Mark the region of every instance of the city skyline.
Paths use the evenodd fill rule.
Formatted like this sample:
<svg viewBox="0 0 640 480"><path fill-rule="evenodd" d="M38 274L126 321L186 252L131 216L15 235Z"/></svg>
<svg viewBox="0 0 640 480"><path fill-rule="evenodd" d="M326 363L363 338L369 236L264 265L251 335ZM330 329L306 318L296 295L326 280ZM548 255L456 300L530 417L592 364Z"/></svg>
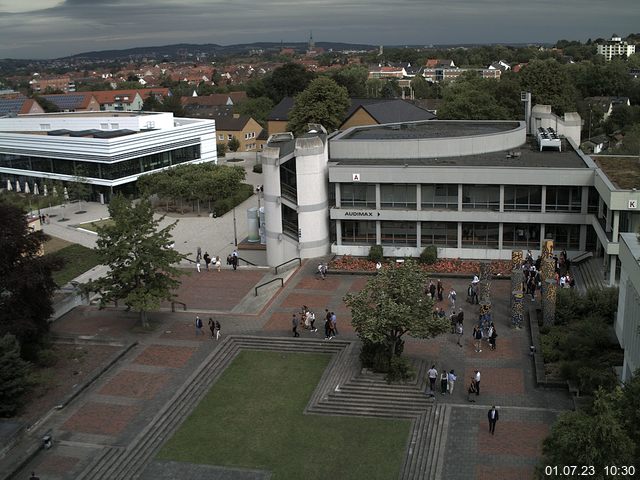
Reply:
<svg viewBox="0 0 640 480"><path fill-rule="evenodd" d="M396 45L520 43L553 43L561 39L585 41L589 38L609 38L614 32L624 36L637 30L639 16L635 0L620 0L615 9L598 0L580 0L560 4L546 0L531 2L523 0L486 0L480 4L469 0L401 0L391 3L380 0L321 1L316 0L261 2L253 0L238 0L231 3L214 0L155 0L107 0L97 3L93 0L30 0L21 4L10 0L0 0L0 58L26 58L41 59L62 57L83 52L185 43L203 44L212 43L223 45L258 42L302 42L307 40L311 30L316 41Z"/></svg>

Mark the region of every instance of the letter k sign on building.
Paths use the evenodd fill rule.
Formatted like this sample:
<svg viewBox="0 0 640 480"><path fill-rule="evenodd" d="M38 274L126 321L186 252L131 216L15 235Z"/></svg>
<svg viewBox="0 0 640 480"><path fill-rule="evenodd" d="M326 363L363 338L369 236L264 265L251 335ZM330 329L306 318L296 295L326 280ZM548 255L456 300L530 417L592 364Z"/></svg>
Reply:
<svg viewBox="0 0 640 480"><path fill-rule="evenodd" d="M355 182L360 182L360 174L358 173L353 173L352 176L352 181Z"/></svg>

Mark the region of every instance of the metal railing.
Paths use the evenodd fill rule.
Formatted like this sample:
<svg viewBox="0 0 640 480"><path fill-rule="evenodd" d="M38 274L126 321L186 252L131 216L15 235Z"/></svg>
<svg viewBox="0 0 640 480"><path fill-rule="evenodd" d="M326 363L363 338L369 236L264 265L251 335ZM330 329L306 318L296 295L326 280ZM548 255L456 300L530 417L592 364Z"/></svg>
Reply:
<svg viewBox="0 0 640 480"><path fill-rule="evenodd" d="M237 257L239 261L241 260L250 265L255 266L259 266L254 263L243 258L238 256L239 257Z"/></svg>
<svg viewBox="0 0 640 480"><path fill-rule="evenodd" d="M276 281L280 281L281 283L280 287L282 288L284 286L284 282L283 278L278 277L259 285L255 287L254 292L255 290L255 296L258 296L258 289L260 288Z"/></svg>
<svg viewBox="0 0 640 480"><path fill-rule="evenodd" d="M174 312L176 311L175 306L177 304L182 305L184 311L188 310L187 309L187 307L186 303L178 301L172 301L171 304L171 311Z"/></svg>
<svg viewBox="0 0 640 480"><path fill-rule="evenodd" d="M282 263L275 267L275 274L278 274L278 269L283 266L287 264L297 260L299 263L300 266L301 264L301 258L299 257L295 257L297 258L293 258L287 261Z"/></svg>

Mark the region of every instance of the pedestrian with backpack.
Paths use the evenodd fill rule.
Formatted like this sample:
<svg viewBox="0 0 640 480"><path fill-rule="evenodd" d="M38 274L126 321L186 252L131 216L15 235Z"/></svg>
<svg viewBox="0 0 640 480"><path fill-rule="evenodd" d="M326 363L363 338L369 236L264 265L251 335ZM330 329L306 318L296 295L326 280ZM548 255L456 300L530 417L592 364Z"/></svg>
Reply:
<svg viewBox="0 0 640 480"><path fill-rule="evenodd" d="M200 335L204 335L204 333L202 331L203 323L199 316L196 316L195 324L196 332L196 336Z"/></svg>

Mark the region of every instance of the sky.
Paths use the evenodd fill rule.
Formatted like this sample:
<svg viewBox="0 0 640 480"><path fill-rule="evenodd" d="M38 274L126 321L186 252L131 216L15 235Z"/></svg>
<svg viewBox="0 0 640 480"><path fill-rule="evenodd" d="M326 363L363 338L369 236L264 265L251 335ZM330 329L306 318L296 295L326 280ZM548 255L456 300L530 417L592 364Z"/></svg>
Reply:
<svg viewBox="0 0 640 480"><path fill-rule="evenodd" d="M589 38L608 38L614 33L625 35L640 31L640 6L637 0L616 0L615 6L604 0L218 0L0 0L0 58L55 58L83 52L180 43L214 43L224 45L265 41L306 42L312 30L315 42L330 41L379 45L415 45L473 43L552 43L560 39L585 41Z"/></svg>

